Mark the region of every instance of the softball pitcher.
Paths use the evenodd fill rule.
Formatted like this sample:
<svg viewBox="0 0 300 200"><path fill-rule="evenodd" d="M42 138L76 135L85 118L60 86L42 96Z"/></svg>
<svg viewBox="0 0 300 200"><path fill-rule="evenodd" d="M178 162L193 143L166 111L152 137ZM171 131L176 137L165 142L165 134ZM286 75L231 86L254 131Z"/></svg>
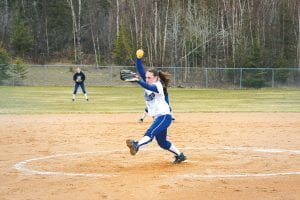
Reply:
<svg viewBox="0 0 300 200"><path fill-rule="evenodd" d="M146 106L148 110L148 114L155 119L144 135L139 141L135 141L130 139L127 140L126 143L130 150L131 155L135 155L142 146L147 144L151 142L155 137L160 147L173 153L175 156L174 164L180 163L186 160L186 156L176 148L174 144L167 140L167 130L172 122L172 118L169 106L165 99L164 90L170 82L170 77L165 73L152 68L145 72L142 62L143 53L140 54L138 49L137 54L137 59L136 66L140 77L132 78L131 81L136 81L139 85L145 89L144 96L146 102Z"/></svg>

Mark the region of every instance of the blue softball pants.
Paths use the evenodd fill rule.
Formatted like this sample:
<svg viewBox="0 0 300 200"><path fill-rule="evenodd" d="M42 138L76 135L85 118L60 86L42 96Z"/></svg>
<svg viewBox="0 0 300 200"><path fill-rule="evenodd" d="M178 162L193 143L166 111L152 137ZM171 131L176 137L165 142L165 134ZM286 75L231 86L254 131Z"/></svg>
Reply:
<svg viewBox="0 0 300 200"><path fill-rule="evenodd" d="M167 115L163 115L156 118L152 124L146 132L144 136L147 136L151 138L151 142L155 136L156 139L158 144L161 148L168 150L171 146L171 144L167 139L167 128L171 125L172 121L172 116L168 114Z"/></svg>
<svg viewBox="0 0 300 200"><path fill-rule="evenodd" d="M82 90L83 94L86 94L85 86L83 82L80 84L76 82L75 81L74 90L73 94L76 95L77 93L78 87L80 86Z"/></svg>

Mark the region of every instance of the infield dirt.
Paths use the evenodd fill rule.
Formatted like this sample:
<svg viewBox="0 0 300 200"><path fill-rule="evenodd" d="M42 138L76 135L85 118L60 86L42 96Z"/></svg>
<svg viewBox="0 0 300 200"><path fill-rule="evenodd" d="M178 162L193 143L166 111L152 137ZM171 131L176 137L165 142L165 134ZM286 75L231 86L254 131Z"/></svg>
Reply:
<svg viewBox="0 0 300 200"><path fill-rule="evenodd" d="M241 199L274 199L295 200L300 198L300 113L175 113L175 121L169 129L168 139L186 154L188 161L177 165L172 164L173 156L170 152L158 148L155 140L140 150L135 157L130 155L125 143L126 139L140 139L151 122L151 118L146 118L144 123L137 123L139 114L85 114L21 115L0 115L0 200L23 199L73 199L198 199L226 199L230 200ZM23 161L22 170L16 170L15 165ZM282 173L292 173L289 175L279 175ZM290 150L299 153L291 153Z"/></svg>

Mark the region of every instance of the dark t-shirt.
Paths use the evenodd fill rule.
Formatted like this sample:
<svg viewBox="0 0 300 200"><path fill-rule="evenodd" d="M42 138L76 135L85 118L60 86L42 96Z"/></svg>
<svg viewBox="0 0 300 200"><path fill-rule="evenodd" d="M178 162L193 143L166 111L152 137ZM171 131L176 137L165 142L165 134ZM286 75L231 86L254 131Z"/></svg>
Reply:
<svg viewBox="0 0 300 200"><path fill-rule="evenodd" d="M80 73L76 72L73 77L73 80L78 83L80 84L84 82L85 80L85 74L82 72L78 72Z"/></svg>

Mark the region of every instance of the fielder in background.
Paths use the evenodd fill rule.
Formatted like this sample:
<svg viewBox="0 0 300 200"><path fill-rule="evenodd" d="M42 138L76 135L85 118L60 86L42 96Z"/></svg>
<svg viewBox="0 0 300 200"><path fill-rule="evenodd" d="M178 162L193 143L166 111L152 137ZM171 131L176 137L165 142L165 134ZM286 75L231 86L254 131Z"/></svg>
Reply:
<svg viewBox="0 0 300 200"><path fill-rule="evenodd" d="M87 91L86 93L86 91L84 82L86 77L85 78L85 74L81 71L80 67L78 67L76 68L76 72L73 76L73 79L75 83L74 85L74 89L73 94L72 101L75 101L75 99L77 92L79 86L80 86L85 97L86 101L88 101Z"/></svg>
<svg viewBox="0 0 300 200"><path fill-rule="evenodd" d="M172 122L172 118L169 106L165 99L164 90L170 83L170 74L151 68L145 72L144 68L142 64L142 58L144 54L143 50L138 50L136 54L137 54L137 59L136 64L137 70L140 76L136 75L132 78L126 80L126 75L121 75L121 79L127 81L136 82L145 89L144 95L146 102L146 107L148 111L149 116L153 117L154 121L146 131L143 137L138 141L133 140L129 139L125 141L130 151L131 155L135 155L142 146L147 144L151 142L154 138L157 140L159 146L164 149L169 151L175 154L175 159L172 163L176 164L180 163L186 160L186 156L170 142L167 139L167 130Z"/></svg>

